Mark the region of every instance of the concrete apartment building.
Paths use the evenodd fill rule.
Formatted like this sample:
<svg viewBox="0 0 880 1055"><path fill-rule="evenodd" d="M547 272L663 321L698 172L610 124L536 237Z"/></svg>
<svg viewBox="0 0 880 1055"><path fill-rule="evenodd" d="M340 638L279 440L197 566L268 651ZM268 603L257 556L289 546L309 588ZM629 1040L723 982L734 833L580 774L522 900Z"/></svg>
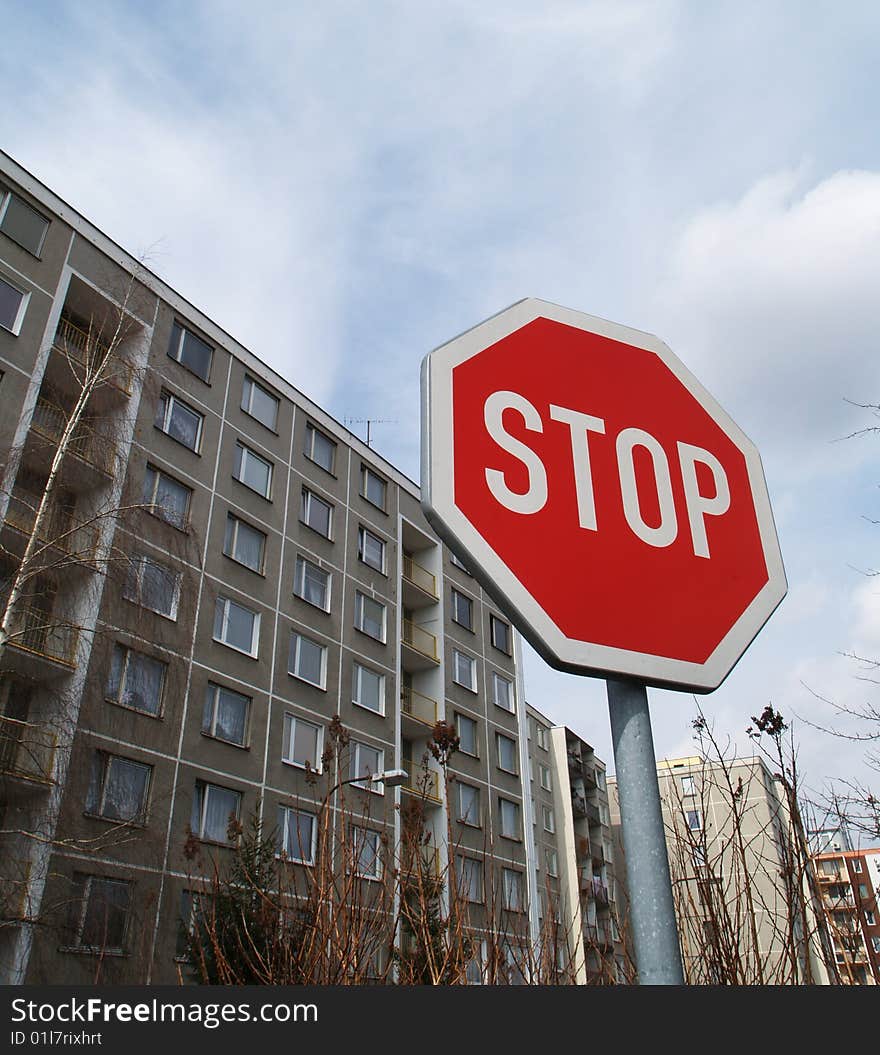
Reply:
<svg viewBox="0 0 880 1055"><path fill-rule="evenodd" d="M617 914L611 828L605 766L588 743L567 727L554 725L533 706L527 705L531 766L531 792L536 851L535 865L542 932L549 940L555 937L559 949L570 960L576 984L611 984L628 980Z"/></svg>
<svg viewBox="0 0 880 1055"><path fill-rule="evenodd" d="M813 857L814 864L841 984L864 985L880 984L880 916L878 912L878 896L880 892L880 848L861 850L829 849Z"/></svg>
<svg viewBox="0 0 880 1055"><path fill-rule="evenodd" d="M816 892L797 863L808 858L806 847L800 857L794 843L799 837L796 824L792 822L781 782L760 757L734 759L722 766L695 756L658 762L658 776L685 977L688 984L830 984L834 971L829 971L827 938ZM618 884L621 918L625 919L630 896L626 887L616 781L609 779L611 817L620 867Z"/></svg>
<svg viewBox="0 0 880 1055"><path fill-rule="evenodd" d="M403 767L410 780L398 789L364 779L345 788L362 879L376 879L401 835L401 804L418 797L437 848L436 871L447 874L447 822L475 935L496 910L520 940L536 939L539 927L528 738L517 638L505 617L430 530L420 511L418 487L136 261L7 156L0 154L0 425L3 600L26 556L33 574L21 587L0 653L0 969L4 982L119 982L177 982L180 923L188 905L188 832L207 856L228 859L228 819L260 815L290 860L310 864L321 802L329 784ZM92 390L75 435L64 435L99 333L114 349L113 367ZM347 762L315 785L307 769L320 771L331 719L337 713L351 737ZM451 760L449 794L427 745L436 721L454 723L461 744ZM50 478L55 498L37 533L34 516Z"/></svg>

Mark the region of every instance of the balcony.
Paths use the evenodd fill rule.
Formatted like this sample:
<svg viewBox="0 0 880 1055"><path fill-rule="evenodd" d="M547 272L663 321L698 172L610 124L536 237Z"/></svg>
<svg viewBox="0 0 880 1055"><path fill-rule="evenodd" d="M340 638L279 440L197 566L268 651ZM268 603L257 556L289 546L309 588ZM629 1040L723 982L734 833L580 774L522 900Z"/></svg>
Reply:
<svg viewBox="0 0 880 1055"><path fill-rule="evenodd" d="M33 783L48 785L53 783L54 761L57 744L57 736L42 726L0 715L0 773Z"/></svg>
<svg viewBox="0 0 880 1055"><path fill-rule="evenodd" d="M404 552L403 559L403 601L406 608L417 609L429 603L436 603L439 599L436 576Z"/></svg>
<svg viewBox="0 0 880 1055"><path fill-rule="evenodd" d="M70 510L54 504L49 510L41 526L39 542L85 562L93 561L97 550L98 534L94 525L76 525L72 519ZM28 539L33 533L37 512L43 496L16 484L12 491L5 516L5 524Z"/></svg>
<svg viewBox="0 0 880 1055"><path fill-rule="evenodd" d="M70 360L85 368L97 369L106 358L107 361L100 384L111 386L126 397L130 397L133 385L133 367L122 358L116 350L110 350L109 344L76 324L69 319L61 317L52 346Z"/></svg>
<svg viewBox="0 0 880 1055"><path fill-rule="evenodd" d="M598 840L592 840L591 845L591 857L594 865L601 868L605 861L605 856L603 846Z"/></svg>
<svg viewBox="0 0 880 1055"><path fill-rule="evenodd" d="M598 807L591 803L587 802L586 805L586 816L591 827L596 826L601 826L602 822L600 813Z"/></svg>
<svg viewBox="0 0 880 1055"><path fill-rule="evenodd" d="M438 705L437 701L407 686L403 686L401 693L401 703L402 717L424 726L432 728L438 722ZM424 729L419 730L424 736Z"/></svg>
<svg viewBox="0 0 880 1055"><path fill-rule="evenodd" d="M438 665L439 661L436 635L408 619L403 619L402 624L402 637L404 668L409 671L416 671Z"/></svg>
<svg viewBox="0 0 880 1055"><path fill-rule="evenodd" d="M45 659L72 669L76 664L76 653L78 641L78 628L60 623L49 612L26 606L18 606L12 613L8 646L27 654Z"/></svg>
<svg viewBox="0 0 880 1055"><path fill-rule="evenodd" d="M408 776L402 787L404 792L416 797L425 799L434 803L442 803L439 782L439 774L434 770L428 769L420 762L416 762L412 759L404 758L401 763L403 769L407 772Z"/></svg>
<svg viewBox="0 0 880 1055"><path fill-rule="evenodd" d="M420 878L432 881L439 881L441 873L439 848L422 845L417 845L410 848L403 848L401 856L401 874L406 878Z"/></svg>
<svg viewBox="0 0 880 1055"><path fill-rule="evenodd" d="M91 419L84 419L78 425L68 443L67 453L106 476L111 477L114 472L115 448L109 436L91 428ZM56 446L62 441L67 424L67 417L61 408L40 397L34 410L31 426L32 431Z"/></svg>
<svg viewBox="0 0 880 1055"><path fill-rule="evenodd" d="M588 804L584 795L573 793L571 799L573 815L576 817L583 817L587 816Z"/></svg>

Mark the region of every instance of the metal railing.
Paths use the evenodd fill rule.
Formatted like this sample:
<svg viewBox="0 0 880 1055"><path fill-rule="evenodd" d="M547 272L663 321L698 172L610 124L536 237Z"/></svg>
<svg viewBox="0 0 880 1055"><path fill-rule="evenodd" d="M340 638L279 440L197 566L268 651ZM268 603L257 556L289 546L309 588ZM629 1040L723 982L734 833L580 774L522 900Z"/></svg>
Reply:
<svg viewBox="0 0 880 1055"><path fill-rule="evenodd" d="M55 621L51 613L39 609L26 606L17 606L12 614L8 644L21 650L39 655L72 667L75 666L78 632L77 628Z"/></svg>
<svg viewBox="0 0 880 1055"><path fill-rule="evenodd" d="M41 526L39 541L54 546L68 554L75 554L87 560L93 558L97 547L97 532L93 525L76 525L71 519L68 511L53 505ZM42 496L15 485L12 491L5 516L6 523L23 534L31 536Z"/></svg>
<svg viewBox="0 0 880 1055"><path fill-rule="evenodd" d="M437 640L436 636L422 627L417 625L410 620L404 619L402 623L402 639L405 644L438 664L439 658L437 650Z"/></svg>
<svg viewBox="0 0 880 1055"><path fill-rule="evenodd" d="M55 734L41 726L5 716L0 716L0 772L30 780L48 784L52 782L57 738Z"/></svg>
<svg viewBox="0 0 880 1055"><path fill-rule="evenodd" d="M426 769L424 765L411 759L403 759L401 765L408 775L403 785L403 789L411 794L438 802L442 801L439 788L438 772L430 769Z"/></svg>
<svg viewBox="0 0 880 1055"><path fill-rule="evenodd" d="M403 713L417 721L433 727L438 721L438 705L437 701L415 690L408 686L404 686L401 691L401 703Z"/></svg>
<svg viewBox="0 0 880 1055"><path fill-rule="evenodd" d="M436 599L439 599L435 575L416 562L411 556L404 554L403 559L403 577L423 591Z"/></svg>
<svg viewBox="0 0 880 1055"><path fill-rule="evenodd" d="M109 437L91 429L88 421L81 421L72 435L68 447L68 452L88 463L107 475L113 475L114 445ZM67 417L60 408L43 399L38 399L32 419L32 429L56 445L62 440L67 423Z"/></svg>
<svg viewBox="0 0 880 1055"><path fill-rule="evenodd" d="M107 362L102 380L111 385L127 396L131 396L133 380L133 367L114 350L110 350L110 345L67 319L62 318L59 323L53 344L61 352L80 364L96 367L107 357Z"/></svg>

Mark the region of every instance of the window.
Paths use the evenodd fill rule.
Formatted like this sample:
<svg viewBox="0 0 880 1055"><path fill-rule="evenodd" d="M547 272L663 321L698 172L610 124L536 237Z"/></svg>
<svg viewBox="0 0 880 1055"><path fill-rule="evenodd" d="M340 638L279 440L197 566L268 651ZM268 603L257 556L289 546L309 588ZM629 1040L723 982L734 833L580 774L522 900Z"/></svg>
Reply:
<svg viewBox="0 0 880 1055"><path fill-rule="evenodd" d="M0 277L0 326L16 335L19 333L24 314L24 310L28 299L28 294L4 279Z"/></svg>
<svg viewBox="0 0 880 1055"><path fill-rule="evenodd" d="M321 764L323 733L322 727L288 713L284 717L284 729L282 751L282 762L308 769L314 772L321 772Z"/></svg>
<svg viewBox="0 0 880 1055"><path fill-rule="evenodd" d="M201 414L170 393L163 391L160 396L154 421L156 427L191 450L199 452L204 418Z"/></svg>
<svg viewBox="0 0 880 1055"><path fill-rule="evenodd" d="M862 862L860 858L856 858L852 860L853 870L856 873L862 873Z"/></svg>
<svg viewBox="0 0 880 1055"><path fill-rule="evenodd" d="M361 483L361 494L368 502L385 512L387 495L387 482L367 466L362 464L361 469L362 476Z"/></svg>
<svg viewBox="0 0 880 1055"><path fill-rule="evenodd" d="M453 587L451 591L452 597L452 617L453 621L471 631L473 630L473 603L471 599Z"/></svg>
<svg viewBox="0 0 880 1055"><path fill-rule="evenodd" d="M500 733L496 733L497 764L499 768L508 772L513 773L517 773L516 760L516 742L509 737Z"/></svg>
<svg viewBox="0 0 880 1055"><path fill-rule="evenodd" d="M363 788L377 794L384 794L384 785L379 781L373 781L368 778L383 772L384 768L384 751L361 742L352 740L350 744L350 777L356 786Z"/></svg>
<svg viewBox="0 0 880 1055"><path fill-rule="evenodd" d="M469 575L470 574L466 566L454 553L450 551L450 559L452 564Z"/></svg>
<svg viewBox="0 0 880 1055"><path fill-rule="evenodd" d="M251 698L225 687L209 682L206 689L201 732L208 736L243 747L247 741L248 718L251 704Z"/></svg>
<svg viewBox="0 0 880 1055"><path fill-rule="evenodd" d="M274 465L238 440L236 446L233 473L234 478L266 499L270 497L273 470Z"/></svg>
<svg viewBox="0 0 880 1055"><path fill-rule="evenodd" d="M858 889L859 895L861 899L867 899L868 895L868 890L866 884L859 884Z"/></svg>
<svg viewBox="0 0 880 1055"><path fill-rule="evenodd" d="M385 542L373 533L361 525L358 530L358 559L369 566L383 573L385 569Z"/></svg>
<svg viewBox="0 0 880 1055"><path fill-rule="evenodd" d="M255 658L258 653L260 622L260 614L228 598L221 596L216 600L213 636L215 640Z"/></svg>
<svg viewBox="0 0 880 1055"><path fill-rule="evenodd" d="M381 841L380 832L352 825L351 832L352 857L355 873L363 878L376 879L381 878Z"/></svg>
<svg viewBox="0 0 880 1055"><path fill-rule="evenodd" d="M381 642L385 642L386 609L384 605L377 601L368 597L359 591L356 591L355 602L354 624L357 629Z"/></svg>
<svg viewBox="0 0 880 1055"><path fill-rule="evenodd" d="M254 571L262 575L264 563L266 536L263 532L253 527L230 512L227 517L227 521L224 545L224 554Z"/></svg>
<svg viewBox="0 0 880 1055"><path fill-rule="evenodd" d="M494 704L509 712L514 712L514 704L513 685L511 681L496 672L492 672L492 684L493 688L492 693Z"/></svg>
<svg viewBox="0 0 880 1055"><path fill-rule="evenodd" d="M274 432L277 424L277 416L280 403L279 399L247 374L244 379L242 392L241 409L250 416L254 418Z"/></svg>
<svg viewBox="0 0 880 1055"><path fill-rule="evenodd" d="M186 529L188 523L192 489L178 481L161 470L148 463L146 467L142 500L148 508L148 512L182 530Z"/></svg>
<svg viewBox="0 0 880 1055"><path fill-rule="evenodd" d="M183 890L181 894L179 925L175 954L175 958L179 960L189 960L195 948L197 948L196 942L207 941L208 939L201 926L204 921L204 914L209 907L205 903L207 897L191 890Z"/></svg>
<svg viewBox="0 0 880 1055"><path fill-rule="evenodd" d="M385 694L384 676L355 661L353 668L352 702L380 714L384 714Z"/></svg>
<svg viewBox="0 0 880 1055"><path fill-rule="evenodd" d="M555 832L555 820L553 810L546 805L542 805L542 822L544 830L551 833Z"/></svg>
<svg viewBox="0 0 880 1055"><path fill-rule="evenodd" d="M502 868L502 877L503 907L507 910L521 912L524 906L523 891L523 877L521 872L507 868Z"/></svg>
<svg viewBox="0 0 880 1055"><path fill-rule="evenodd" d="M681 786L682 794L686 796L692 796L696 794L695 776L683 776L681 779Z"/></svg>
<svg viewBox="0 0 880 1055"><path fill-rule="evenodd" d="M278 806L278 853L293 862L309 865L314 865L317 840L317 817L308 812L284 806Z"/></svg>
<svg viewBox="0 0 880 1055"><path fill-rule="evenodd" d="M0 231L20 246L35 256L39 255L50 222L16 195L8 190L0 201Z"/></svg>
<svg viewBox="0 0 880 1055"><path fill-rule="evenodd" d="M546 869L549 876L558 877L558 852L554 849L548 848L545 853L546 865Z"/></svg>
<svg viewBox="0 0 880 1055"><path fill-rule="evenodd" d="M466 969L466 982L470 985L483 985L485 980L486 944L484 941L477 941L472 939L470 943L472 950L472 958L467 962Z"/></svg>
<svg viewBox="0 0 880 1055"><path fill-rule="evenodd" d="M517 839L520 837L519 806L516 802L503 798L499 798L499 808L501 823L501 835L508 838Z"/></svg>
<svg viewBox="0 0 880 1055"><path fill-rule="evenodd" d="M604 791L606 786L605 775L605 771L601 769L597 768L595 772L597 783L599 789Z"/></svg>
<svg viewBox="0 0 880 1055"><path fill-rule="evenodd" d="M876 921L874 912L870 910L865 910L865 922L867 926L872 927L876 925Z"/></svg>
<svg viewBox="0 0 880 1055"><path fill-rule="evenodd" d="M297 632L292 632L289 653L288 672L292 675L323 689L325 685L326 673L326 647Z"/></svg>
<svg viewBox="0 0 880 1055"><path fill-rule="evenodd" d="M540 763L538 765L540 785L544 790L551 791L552 789L552 781L550 767Z"/></svg>
<svg viewBox="0 0 880 1055"><path fill-rule="evenodd" d="M475 693L476 691L476 665L474 659L456 649L453 649L453 681Z"/></svg>
<svg viewBox="0 0 880 1055"><path fill-rule="evenodd" d="M306 424L304 451L305 456L328 472L333 473L336 449L336 443L327 435L310 423Z"/></svg>
<svg viewBox="0 0 880 1055"><path fill-rule="evenodd" d="M128 600L172 620L176 620L180 586L180 574L153 559L145 556L139 556L132 560L122 595Z"/></svg>
<svg viewBox="0 0 880 1055"><path fill-rule="evenodd" d="M459 749L464 753L474 756L478 756L477 735L477 723L474 719L456 712L455 717L456 731L459 738Z"/></svg>
<svg viewBox="0 0 880 1055"><path fill-rule="evenodd" d="M481 827L480 793L480 789L458 780L458 820L465 824L476 827Z"/></svg>
<svg viewBox="0 0 880 1055"><path fill-rule="evenodd" d="M511 654L511 629L509 624L497 617L490 614L490 628L491 642L494 647L509 655Z"/></svg>
<svg viewBox="0 0 880 1055"><path fill-rule="evenodd" d="M539 748L546 750L548 749L547 728L539 724L536 727L536 738Z"/></svg>
<svg viewBox="0 0 880 1055"><path fill-rule="evenodd" d="M707 857L707 851L705 846L698 845L694 846L692 855L695 871L699 872L701 870L707 868L708 864Z"/></svg>
<svg viewBox="0 0 880 1055"><path fill-rule="evenodd" d="M296 561L294 580L294 594L309 603L325 611L330 611L330 587L331 577L330 573L311 562L299 554Z"/></svg>
<svg viewBox="0 0 880 1055"><path fill-rule="evenodd" d="M300 520L315 531L327 538L331 538L332 518L333 506L319 497L311 491L304 487L302 491L302 498Z"/></svg>
<svg viewBox="0 0 880 1055"><path fill-rule="evenodd" d="M233 790L200 781L196 781L191 820L191 829L199 839L220 843L230 843L229 829L232 823L239 820L241 807L241 794Z"/></svg>
<svg viewBox="0 0 880 1055"><path fill-rule="evenodd" d="M175 360L197 376L207 382L209 378L213 353L213 347L176 321L172 325L171 336L168 349L168 356Z"/></svg>
<svg viewBox="0 0 880 1055"><path fill-rule="evenodd" d="M459 896L471 902L482 903L484 899L483 886L483 867L481 861L461 855L456 855L456 865L457 887Z"/></svg>
<svg viewBox="0 0 880 1055"><path fill-rule="evenodd" d="M94 758L90 785L86 805L87 812L112 820L142 824L146 822L147 800L152 770L151 766L128 759L98 751Z"/></svg>
<svg viewBox="0 0 880 1055"><path fill-rule="evenodd" d="M876 954L880 955L880 936L872 936L871 940L873 951Z"/></svg>
<svg viewBox="0 0 880 1055"><path fill-rule="evenodd" d="M696 810L685 810L685 816L687 825L690 830L702 830L702 821L700 811Z"/></svg>
<svg viewBox="0 0 880 1055"><path fill-rule="evenodd" d="M114 648L111 660L110 676L107 691L107 698L118 704L155 716L161 714L167 664L117 643Z"/></svg>
<svg viewBox="0 0 880 1055"><path fill-rule="evenodd" d="M111 951L122 952L126 942L132 884L131 882L90 875L76 877L77 896L74 900L75 910L75 947L107 952Z"/></svg>

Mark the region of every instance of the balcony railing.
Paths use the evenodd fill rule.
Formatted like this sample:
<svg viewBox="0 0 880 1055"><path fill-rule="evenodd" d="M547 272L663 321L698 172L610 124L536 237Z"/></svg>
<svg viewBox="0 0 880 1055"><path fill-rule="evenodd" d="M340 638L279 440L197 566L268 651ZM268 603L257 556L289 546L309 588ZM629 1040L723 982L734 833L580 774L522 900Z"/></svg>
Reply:
<svg viewBox="0 0 880 1055"><path fill-rule="evenodd" d="M104 380L127 396L131 395L132 390L133 368L115 351L111 351L109 345L67 319L62 318L59 323L54 342L55 347L74 361L95 368L107 357Z"/></svg>
<svg viewBox="0 0 880 1055"><path fill-rule="evenodd" d="M600 812L597 807L593 804L588 802L586 805L586 815L591 826L598 826L602 824Z"/></svg>
<svg viewBox="0 0 880 1055"><path fill-rule="evenodd" d="M585 796L575 793L573 793L571 801L573 814L578 817L583 817L587 815L588 805Z"/></svg>
<svg viewBox="0 0 880 1055"><path fill-rule="evenodd" d="M59 624L49 612L25 606L19 606L13 611L10 626L9 645L24 651L39 655L71 667L75 666L76 651L78 639L78 629L69 625Z"/></svg>
<svg viewBox="0 0 880 1055"><path fill-rule="evenodd" d="M437 723L438 717L438 705L436 700L422 694L408 686L403 686L401 693L401 701L403 713L419 722L433 727Z"/></svg>
<svg viewBox="0 0 880 1055"><path fill-rule="evenodd" d="M42 524L39 541L46 544L50 544L66 553L73 554L89 560L94 556L97 545L97 533L93 525L77 526L73 523L67 511L55 506L50 509ZM12 491L5 516L6 524L25 535L30 536L33 532L41 496L17 486Z"/></svg>
<svg viewBox="0 0 880 1055"><path fill-rule="evenodd" d="M436 802L441 802L438 774L435 770L426 769L424 765L411 759L402 759L402 768L409 774L403 785L403 789L413 795L426 798Z"/></svg>
<svg viewBox="0 0 880 1055"><path fill-rule="evenodd" d="M47 784L52 782L57 738L55 734L41 726L0 715L0 772L28 780Z"/></svg>
<svg viewBox="0 0 880 1055"><path fill-rule="evenodd" d="M402 620L402 639L405 644L435 662L439 663L439 658L437 650L437 640L436 636L422 627L417 625L410 620Z"/></svg>
<svg viewBox="0 0 880 1055"><path fill-rule="evenodd" d="M401 871L406 876L420 876L433 880L440 879L440 859L439 848L427 846L415 846L409 849L404 848L401 860Z"/></svg>
<svg viewBox="0 0 880 1055"><path fill-rule="evenodd" d="M109 437L91 429L88 421L82 421L69 439L68 452L88 463L109 476L113 474L114 446ZM62 440L67 423L67 418L61 409L43 399L39 399L35 408L32 421L32 429L56 445Z"/></svg>
<svg viewBox="0 0 880 1055"><path fill-rule="evenodd" d="M403 559L403 577L423 591L436 599L439 599L435 575L416 562L412 557L404 554Z"/></svg>

